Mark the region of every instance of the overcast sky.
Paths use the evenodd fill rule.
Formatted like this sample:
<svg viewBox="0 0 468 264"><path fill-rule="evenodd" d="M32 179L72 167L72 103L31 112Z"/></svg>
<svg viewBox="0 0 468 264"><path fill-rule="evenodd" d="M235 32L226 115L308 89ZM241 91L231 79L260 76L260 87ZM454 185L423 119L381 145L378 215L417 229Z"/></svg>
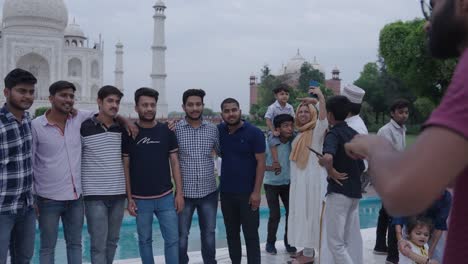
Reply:
<svg viewBox="0 0 468 264"><path fill-rule="evenodd" d="M343 83L350 83L357 79L364 64L377 59L379 30L386 24L398 20L407 20L422 16L418 0L281 0L166 0L166 44L168 48L166 54L167 87L169 111L180 111L181 99L183 91L190 88L203 88L207 93L205 105L219 112L219 104L225 97L233 97L239 100L244 113L248 112L249 96L249 77L252 72L258 76L263 65L268 64L274 73L300 49L302 55L309 61L316 55L318 62L326 69L328 79L335 64L341 70ZM151 49L153 33L153 5L157 0L65 0L70 14L69 19L70 23L74 18L90 39L90 43L98 38L100 32L105 42L104 84L114 84L115 44L119 39L124 45L124 77L126 98L131 100L134 89L150 85L151 61ZM0 0L1 7L5 0Z"/></svg>

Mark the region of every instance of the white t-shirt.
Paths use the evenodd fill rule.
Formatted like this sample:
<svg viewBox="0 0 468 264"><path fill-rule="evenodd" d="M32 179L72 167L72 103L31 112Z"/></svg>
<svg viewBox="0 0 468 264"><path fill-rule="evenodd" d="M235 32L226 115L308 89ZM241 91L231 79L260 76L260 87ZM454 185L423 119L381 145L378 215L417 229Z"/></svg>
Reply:
<svg viewBox="0 0 468 264"><path fill-rule="evenodd" d="M413 252L421 256L426 256L429 249L428 244L425 244L424 247L424 251L427 253L425 254L422 253L420 248L412 243L410 241L411 247ZM405 256L400 252L399 255L399 264L414 264L417 263L407 257Z"/></svg>

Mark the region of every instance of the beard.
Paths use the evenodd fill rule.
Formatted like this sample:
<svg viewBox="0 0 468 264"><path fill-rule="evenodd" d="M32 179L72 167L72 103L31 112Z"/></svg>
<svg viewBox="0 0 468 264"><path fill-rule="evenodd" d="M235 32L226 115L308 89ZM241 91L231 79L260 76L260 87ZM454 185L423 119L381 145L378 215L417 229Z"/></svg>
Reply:
<svg viewBox="0 0 468 264"><path fill-rule="evenodd" d="M201 112L198 116L194 117L193 117L188 114L186 114L186 117L191 120L193 121L197 121L201 119L202 118L202 114Z"/></svg>
<svg viewBox="0 0 468 264"><path fill-rule="evenodd" d="M8 102L10 106L11 107L18 110L23 111L28 110L32 105L32 103L26 103L28 104L24 103L22 104L13 100L11 100Z"/></svg>
<svg viewBox="0 0 468 264"><path fill-rule="evenodd" d="M432 56L436 58L443 59L458 57L460 54L459 46L466 39L466 31L463 22L459 18L455 17L455 0L447 0L445 5L439 13L431 19L431 26L428 34L429 44L429 49Z"/></svg>
<svg viewBox="0 0 468 264"><path fill-rule="evenodd" d="M227 121L229 120L224 120L225 123L230 126L236 126L241 122L241 118L239 116L239 118L232 122Z"/></svg>
<svg viewBox="0 0 468 264"><path fill-rule="evenodd" d="M155 119L155 114L150 118L145 117L145 115L143 114L137 114L139 115L139 119L142 121L147 122L153 122Z"/></svg>

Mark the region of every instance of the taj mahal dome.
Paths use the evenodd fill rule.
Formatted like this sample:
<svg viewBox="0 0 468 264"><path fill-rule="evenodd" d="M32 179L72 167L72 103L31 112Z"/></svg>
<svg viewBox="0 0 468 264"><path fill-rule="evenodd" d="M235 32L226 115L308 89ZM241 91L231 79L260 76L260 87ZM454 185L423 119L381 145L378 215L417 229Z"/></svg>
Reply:
<svg viewBox="0 0 468 264"><path fill-rule="evenodd" d="M77 89L75 95L76 99L75 108L97 110L96 100L98 89L103 86L104 56L104 42L99 35L99 41L91 43L79 25L69 19L67 7L63 0L4 0L0 21L0 75L2 79L10 71L15 68L21 68L29 71L35 75L38 80L35 101L29 112L33 113L37 107L50 106L48 99L49 94L48 89L51 83L60 80L66 80L73 83ZM167 105L165 85L165 49L164 30L165 16L164 11L166 7L162 1L158 0L153 7L155 11L154 20L154 42L151 48L153 55L153 69L149 86L159 91L160 97L158 104L158 117L167 117ZM115 46L116 63L115 68L115 81L114 85L125 93L123 85L124 72L123 63L123 44L119 42ZM122 103L120 113L129 116L135 116L133 104ZM0 101L4 101L3 92ZM129 93L125 97L132 97Z"/></svg>

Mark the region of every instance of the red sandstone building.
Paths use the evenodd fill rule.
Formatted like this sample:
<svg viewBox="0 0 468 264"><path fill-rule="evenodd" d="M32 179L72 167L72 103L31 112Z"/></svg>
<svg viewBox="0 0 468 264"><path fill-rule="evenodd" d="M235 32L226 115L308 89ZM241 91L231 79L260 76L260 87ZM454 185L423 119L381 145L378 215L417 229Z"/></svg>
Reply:
<svg viewBox="0 0 468 264"><path fill-rule="evenodd" d="M303 64L307 61L303 58L298 50L296 55L289 61L287 65L282 67L278 75L284 77L285 83L292 87L297 87L300 74L300 70ZM325 81L325 86L333 91L335 95L340 95L341 86L340 71L336 66L332 71L332 78ZM250 106L257 104L258 100L258 85L257 78L253 73L250 77ZM317 61L315 57L311 65L313 68L318 70L326 76L325 72L323 68Z"/></svg>

